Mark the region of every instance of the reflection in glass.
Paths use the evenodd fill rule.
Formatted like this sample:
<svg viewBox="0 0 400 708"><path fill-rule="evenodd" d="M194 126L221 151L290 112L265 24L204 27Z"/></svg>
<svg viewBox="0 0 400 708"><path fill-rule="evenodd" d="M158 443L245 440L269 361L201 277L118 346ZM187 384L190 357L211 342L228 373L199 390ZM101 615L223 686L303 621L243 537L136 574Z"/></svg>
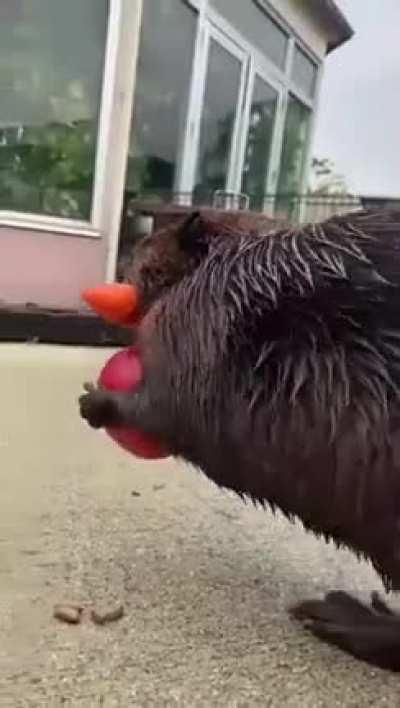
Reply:
<svg viewBox="0 0 400 708"><path fill-rule="evenodd" d="M201 119L199 153L196 175L195 200L209 200L214 190L225 189L229 166L233 133L235 122L241 75L241 62L212 39L210 44L205 94Z"/></svg>
<svg viewBox="0 0 400 708"><path fill-rule="evenodd" d="M100 104L108 12L108 0L69 0L65 2L50 0L1 0L0 9L0 208L10 210L86 219L90 218L94 172L98 119Z"/></svg>
<svg viewBox="0 0 400 708"><path fill-rule="evenodd" d="M242 35L280 68L284 70L287 53L288 43L288 35L270 16L265 9L265 5L262 0L211 0L211 5L233 25Z"/></svg>
<svg viewBox="0 0 400 708"><path fill-rule="evenodd" d="M144 0L141 37L134 103L134 111L126 180L127 197L144 194L150 197L159 196L169 197L174 185L177 157L184 131L197 19L197 13L182 0Z"/></svg>
<svg viewBox="0 0 400 708"><path fill-rule="evenodd" d="M297 45L295 48L292 72L292 78L297 87L303 91L308 98L313 98L315 93L317 74L317 66Z"/></svg>
<svg viewBox="0 0 400 708"><path fill-rule="evenodd" d="M284 134L280 171L278 186L277 211L288 216L293 217L298 207L306 156L310 119L310 110L291 94L289 98Z"/></svg>
<svg viewBox="0 0 400 708"><path fill-rule="evenodd" d="M250 111L250 118L245 157L242 180L242 191L250 196L250 208L262 211L264 201L274 127L278 96L275 90L258 76L256 75Z"/></svg>

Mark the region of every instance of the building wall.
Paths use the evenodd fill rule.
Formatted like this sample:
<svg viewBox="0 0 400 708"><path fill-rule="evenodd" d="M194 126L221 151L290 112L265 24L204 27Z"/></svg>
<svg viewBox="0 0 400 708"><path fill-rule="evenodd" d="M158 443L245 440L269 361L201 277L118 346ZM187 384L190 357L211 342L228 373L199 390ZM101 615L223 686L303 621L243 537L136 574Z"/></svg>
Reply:
<svg viewBox="0 0 400 708"><path fill-rule="evenodd" d="M0 265L0 302L5 301L10 305L15 304L34 303L44 307L69 309L82 308L80 293L83 288L101 282L105 276L106 251L104 239L97 238L83 238L76 236L47 233L2 227L0 231L1 254Z"/></svg>
<svg viewBox="0 0 400 708"><path fill-rule="evenodd" d="M285 21L292 27L307 46L323 61L326 53L328 38L324 29L320 23L309 10L305 1L301 0L269 0L270 4Z"/></svg>
<svg viewBox="0 0 400 708"><path fill-rule="evenodd" d="M137 36L133 37L132 27L136 27L138 35L141 0L123 0L124 14L113 18L117 23L109 46L116 45L115 57L110 48L109 68L107 74L110 85L108 97L105 103L105 112L108 117L102 132L104 142L100 163L108 167L103 189L106 203L100 229L105 236L101 239L67 235L0 226L0 301L18 304L29 302L45 307L72 309L81 307L80 294L82 288L101 281L106 277L108 249L117 247L112 238L118 231L119 210L115 207L118 201L118 190L123 182L125 170L125 150L128 140L130 116L130 92L134 89L132 80L137 47ZM306 45L322 60L325 54L327 42L326 32L308 9L306 0L269 0L271 4L287 23L295 30ZM122 30L119 37L117 29Z"/></svg>
<svg viewBox="0 0 400 708"><path fill-rule="evenodd" d="M129 135L131 107L140 24L142 0L122 0L110 3L98 0L55 3L48 0L36 4L22 13L22 22L35 23L35 28L45 25L48 53L53 50L57 59L54 80L63 101L57 103L63 120L64 113L70 119L63 106L72 104L81 110L79 102L82 98L82 112L75 117L92 119L99 111L99 101L93 100L93 110L86 113L87 99L82 87L93 86L87 79L103 65L96 54L98 48L105 61L104 83L99 122L99 144L97 154L96 194L87 228L100 233L102 238L91 238L79 232L75 235L51 231L44 231L39 222L35 231L30 228L35 222L34 209L27 209L27 228L10 228L7 219L13 219L12 204L6 206L6 215L0 214L0 305L5 302L10 306L29 302L44 307L60 308L65 310L82 308L80 293L83 288L104 281L114 234L118 232L120 211L125 173L125 150ZM68 82L64 78L64 66L58 55L56 39L60 36L64 39L63 12L74 26L83 17L82 29L74 38L79 44L81 66L71 61L73 79L78 79L78 92L72 96ZM42 67L45 84L49 65L49 76L53 77L50 64L43 60L40 66L37 57L42 58L39 49L41 42L40 33L36 32L37 44L31 41L31 34L25 33L32 66ZM13 35L12 28L19 25L19 12L7 14L12 29L4 22L2 26L3 34ZM36 124L26 108L18 115L17 108L14 123L24 125ZM77 228L73 219L85 220L85 215L79 214L66 218L65 230ZM104 31L104 8L110 7L110 24L106 38ZM55 119L48 111L40 125ZM43 107L48 107L48 91L43 91ZM20 207L15 215L22 222L24 215ZM43 12L46 2L55 13ZM72 151L77 150L76 143L72 141ZM16 50L15 63L19 62L19 54ZM88 26L91 33L88 40L86 34ZM11 67L14 56L11 51L10 57ZM60 219L60 230L65 227ZM58 23L55 30L55 16ZM1 109L0 118L4 120Z"/></svg>

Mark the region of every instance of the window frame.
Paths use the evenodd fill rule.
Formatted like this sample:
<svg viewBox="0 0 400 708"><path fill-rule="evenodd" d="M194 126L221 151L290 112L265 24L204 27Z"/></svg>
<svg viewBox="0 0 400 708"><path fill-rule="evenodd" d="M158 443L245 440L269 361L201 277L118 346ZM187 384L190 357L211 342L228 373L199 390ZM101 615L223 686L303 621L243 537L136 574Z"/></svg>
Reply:
<svg viewBox="0 0 400 708"><path fill-rule="evenodd" d="M124 156L127 139L126 117L130 114L133 99L142 4L143 0L109 0L109 7L106 36L96 146L91 212L89 220L67 218L60 216L0 209L0 226L92 238L100 238L107 232L112 212L120 212L118 200L111 202L111 193L115 196L115 192L110 183L110 173L119 173L115 163L119 157L123 162L123 176L125 172L125 160ZM121 125L121 130L117 141L111 135L116 125ZM122 179L121 196L124 189ZM130 27L130 32L126 32L126 27Z"/></svg>
<svg viewBox="0 0 400 708"><path fill-rule="evenodd" d="M191 97L192 103L192 132L188 137L189 142L186 146L186 154L190 154L190 164L186 173L179 182L181 192L191 195L194 186L200 140L202 109L203 111L207 78L208 62L211 43L213 41L220 47L226 51L234 58L240 62L241 70L234 125L233 129L225 189L229 191L233 188L241 124L241 110L245 97L248 69L248 61L246 53L238 44L213 24L209 22L205 24L203 38L203 48L204 54L201 75L197 77L198 82Z"/></svg>
<svg viewBox="0 0 400 708"><path fill-rule="evenodd" d="M273 89L277 95L277 100L269 161L268 172L266 176L265 183L266 193L273 193L274 187L277 177L277 168L276 163L279 162L279 151L277 148L280 125L280 118L282 110L283 95L282 86L276 79L272 79L269 73L267 64L258 57L250 56L248 84L245 108L244 109L238 161L236 168L236 178L234 191L239 192L241 191L243 172L250 121L251 106L256 78L258 77ZM268 212L269 206L266 199L264 209Z"/></svg>
<svg viewBox="0 0 400 708"><path fill-rule="evenodd" d="M310 53L305 50L299 43L300 42L295 41L294 44L293 55L293 59L291 67L291 81L294 86L298 86L295 81L293 77L294 72L295 64L296 51L303 55L306 60L308 60L315 70L315 73L313 77L313 85L312 94L306 94L311 102L314 100L317 84L319 67L314 58L310 56ZM299 90L304 93L303 89Z"/></svg>
<svg viewBox="0 0 400 708"><path fill-rule="evenodd" d="M246 39L246 35L241 33L241 31L235 26L217 9L212 4L212 0L207 0L207 9L208 15L212 18L214 22L224 24L243 38L241 41L245 41L247 45L262 55L271 65L277 69L278 73L284 72L286 68L290 40L293 33L289 31L288 26L279 19L276 12L272 9L269 3L263 0L246 0L251 3L275 25L286 37L286 48L283 67L278 64L270 57L262 52L258 46Z"/></svg>
<svg viewBox="0 0 400 708"><path fill-rule="evenodd" d="M288 37L285 67L281 68L263 53L211 5L211 0L183 0L197 8L199 12L187 113L186 129L175 179L176 203L190 205L195 176L208 58L210 36L214 33L218 36L217 41L223 43L223 39L247 57L247 77L241 87L241 95L238 99L238 113L242 115L237 124L236 136L240 146L233 147L227 189L240 192L240 189L248 127L248 110L251 94L252 72L256 72L278 92L278 106L276 115L269 173L267 183L268 191L274 194L278 179L288 100L289 95L293 94L298 100L310 109L311 114L309 135L306 150L306 163L308 167L310 159L309 153L314 127L314 117L317 111L322 62L281 17L271 5L269 0L253 0L282 30ZM317 68L316 83L313 97L308 96L292 81L293 65L296 44ZM301 183L304 192L307 171L306 167L303 172ZM268 200L267 211L273 212L273 200Z"/></svg>
<svg viewBox="0 0 400 708"><path fill-rule="evenodd" d="M196 164L200 129L200 115L203 104L210 36L216 35L247 56L245 70L242 75L241 94L239 98L236 131L237 146L232 151L228 186L237 188L241 181L248 125L246 115L251 97L251 71L255 75L260 67L260 77L277 90L279 95L272 147L268 184L268 191L274 192L278 178L288 98L290 93L312 110L303 179L304 186L310 159L310 147L313 137L321 84L323 60L314 53L271 4L268 0L254 0L288 36L288 44L285 67L281 69L245 37L212 7L209 0L182 0L197 11L197 25L188 95L185 129L178 156L174 187L178 196L177 202L190 204ZM109 0L109 8L95 162L91 215L88 221L9 210L0 210L0 227L9 227L98 239L104 237L107 249L106 276L110 281L114 278L117 258L131 120L136 78L136 67L140 37L143 0ZM307 96L291 81L295 44L317 67L316 85L313 98Z"/></svg>

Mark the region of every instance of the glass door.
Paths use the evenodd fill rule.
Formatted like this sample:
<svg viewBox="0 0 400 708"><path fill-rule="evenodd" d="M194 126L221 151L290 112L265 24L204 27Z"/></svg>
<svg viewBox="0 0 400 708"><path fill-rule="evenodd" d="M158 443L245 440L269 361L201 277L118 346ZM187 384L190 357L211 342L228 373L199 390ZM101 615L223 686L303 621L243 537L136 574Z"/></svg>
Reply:
<svg viewBox="0 0 400 708"><path fill-rule="evenodd" d="M288 100L281 159L277 193L276 210L277 214L289 218L295 218L300 206L300 198L302 187L309 135L311 110L290 93Z"/></svg>
<svg viewBox="0 0 400 708"><path fill-rule="evenodd" d="M187 112L187 104L191 78L193 55L198 17L197 12L182 0L144 0L143 13L134 102L125 191L127 196L139 195L148 199L170 201L176 180L177 166Z"/></svg>
<svg viewBox="0 0 400 708"><path fill-rule="evenodd" d="M263 209L268 193L268 179L270 175L271 155L278 104L279 94L259 73L255 71L251 91L247 136L242 175L242 191L250 197L250 208L259 211Z"/></svg>
<svg viewBox="0 0 400 708"><path fill-rule="evenodd" d="M277 174L276 163L279 157L276 153L277 133L277 126L282 98L282 89L278 84L274 86L268 77L268 73L261 63L251 60L248 83L246 92L247 98L243 117L243 121L241 146L239 150L237 173L237 188L249 197L251 209L258 211L271 210L273 206L273 201L270 195L274 193Z"/></svg>
<svg viewBox="0 0 400 708"><path fill-rule="evenodd" d="M208 41L208 55L203 98L193 196L197 203L211 203L213 193L217 190L232 190L233 171L236 159L239 123L244 96L246 73L246 55L237 45L213 27L210 27Z"/></svg>

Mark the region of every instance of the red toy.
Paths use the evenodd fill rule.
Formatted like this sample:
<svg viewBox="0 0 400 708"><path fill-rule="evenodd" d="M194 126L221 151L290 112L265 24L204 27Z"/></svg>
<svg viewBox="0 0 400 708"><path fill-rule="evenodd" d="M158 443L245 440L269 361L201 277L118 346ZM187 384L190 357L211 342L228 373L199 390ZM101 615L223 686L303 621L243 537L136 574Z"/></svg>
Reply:
<svg viewBox="0 0 400 708"><path fill-rule="evenodd" d="M138 308L138 297L136 289L132 286L123 284L112 284L86 290L82 295L83 299L100 315L106 320L127 326L139 321ZM141 382L143 374L142 364L137 349L133 347L129 347L113 355L105 365L100 374L99 384L109 390L121 391L134 390ZM110 428L105 432L124 449L143 459L153 460L165 458L169 455L168 451L149 435L134 429L118 428Z"/></svg>

